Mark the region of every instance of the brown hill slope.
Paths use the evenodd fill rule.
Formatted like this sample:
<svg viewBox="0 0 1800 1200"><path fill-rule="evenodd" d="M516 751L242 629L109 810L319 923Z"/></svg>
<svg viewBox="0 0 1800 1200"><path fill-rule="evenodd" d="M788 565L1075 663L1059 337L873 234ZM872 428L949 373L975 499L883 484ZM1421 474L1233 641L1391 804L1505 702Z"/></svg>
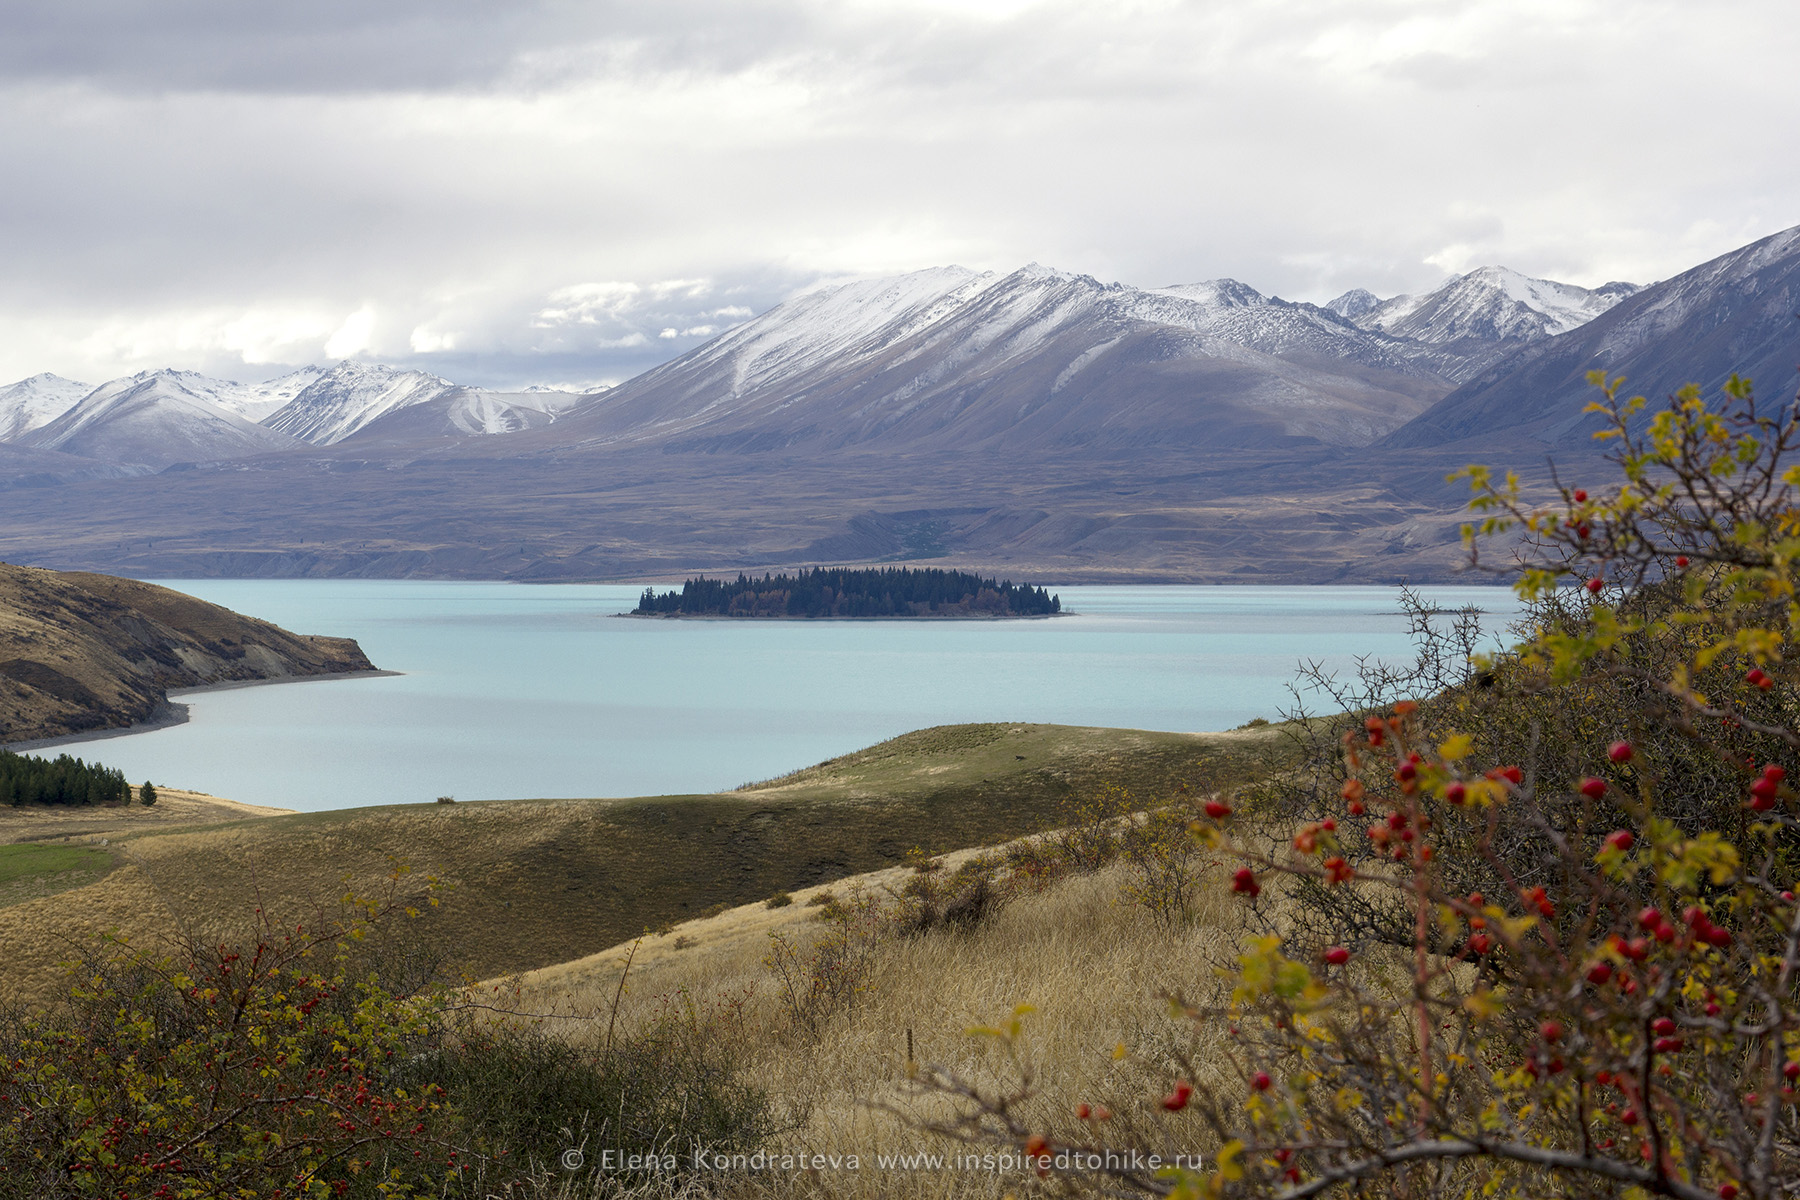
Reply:
<svg viewBox="0 0 1800 1200"><path fill-rule="evenodd" d="M107 575L59 572L0 563L0 745L130 725L151 717L165 701L168 688L364 671L373 668L353 639L303 636L162 587Z"/></svg>
<svg viewBox="0 0 1800 1200"><path fill-rule="evenodd" d="M1183 785L1210 790L1264 775L1291 762L1297 744L1279 727L1201 734L1042 725L960 725L921 730L786 776L729 793L606 800L526 800L374 807L114 833L106 845L120 866L90 885L0 908L0 1000L44 998L59 985L58 964L102 929L115 928L136 941L182 930L205 939L237 937L257 906L281 923L332 909L346 892L379 894L397 860L412 868L408 893L428 874L452 885L425 925L454 964L478 979L574 960L665 924L902 862L913 846L932 852L993 843L1067 823L1068 805L1113 783L1153 801Z"/></svg>

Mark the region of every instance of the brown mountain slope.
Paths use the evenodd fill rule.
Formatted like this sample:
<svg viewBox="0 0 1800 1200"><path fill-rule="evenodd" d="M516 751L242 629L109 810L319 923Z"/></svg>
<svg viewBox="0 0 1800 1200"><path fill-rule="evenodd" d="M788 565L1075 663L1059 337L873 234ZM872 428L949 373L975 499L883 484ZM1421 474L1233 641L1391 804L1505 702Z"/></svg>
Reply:
<svg viewBox="0 0 1800 1200"><path fill-rule="evenodd" d="M352 639L302 636L162 587L107 575L55 571L0 564L0 745L131 725L154 715L170 688L372 670L372 665Z"/></svg>

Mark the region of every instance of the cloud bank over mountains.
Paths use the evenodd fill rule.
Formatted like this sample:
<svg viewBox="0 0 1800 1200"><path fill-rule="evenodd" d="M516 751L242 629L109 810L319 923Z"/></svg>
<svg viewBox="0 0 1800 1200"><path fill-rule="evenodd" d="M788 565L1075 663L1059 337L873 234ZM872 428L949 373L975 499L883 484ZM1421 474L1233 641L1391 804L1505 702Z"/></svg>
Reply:
<svg viewBox="0 0 1800 1200"><path fill-rule="evenodd" d="M303 6L19 0L0 19L0 153L15 184L0 196L0 379L39 372L96 380L171 365L239 379L360 356L503 389L533 380L584 385L629 377L822 280L887 275L952 261L1003 273L1031 259L1145 287L1228 276L1319 304L1353 287L1415 295L1485 262L1592 288L1614 279L1654 280L1794 221L1800 162L1771 149L1796 141L1789 66L1800 53L1800 15L1776 0L1618 5L1595 0L1284 0L1248 7L1147 0L1100 5L1064 0L619 0L590 4L324 0Z"/></svg>

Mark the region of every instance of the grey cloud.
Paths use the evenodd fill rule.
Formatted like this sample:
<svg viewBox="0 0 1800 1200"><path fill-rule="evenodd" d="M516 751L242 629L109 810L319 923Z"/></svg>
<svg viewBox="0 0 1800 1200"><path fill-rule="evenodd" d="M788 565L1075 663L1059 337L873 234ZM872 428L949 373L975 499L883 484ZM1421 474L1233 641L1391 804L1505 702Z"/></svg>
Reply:
<svg viewBox="0 0 1800 1200"><path fill-rule="evenodd" d="M1230 275L1291 298L1324 299L1356 285L1391 295L1487 260L1580 283L1664 275L1799 219L1800 165L1777 148L1797 142L1789 62L1800 55L1800 15L1777 0L1738 0L1711 7L1498 1L1277 0L1264 4L1049 1L991 15L951 0L777 0L479 4L464 0L322 0L309 4L15 2L0 7L0 262L0 375L52 370L81 377L168 363L243 375L318 356L353 313L372 331L366 352L489 384L629 375L819 278L946 264L1006 270L1031 259L1145 285Z"/></svg>

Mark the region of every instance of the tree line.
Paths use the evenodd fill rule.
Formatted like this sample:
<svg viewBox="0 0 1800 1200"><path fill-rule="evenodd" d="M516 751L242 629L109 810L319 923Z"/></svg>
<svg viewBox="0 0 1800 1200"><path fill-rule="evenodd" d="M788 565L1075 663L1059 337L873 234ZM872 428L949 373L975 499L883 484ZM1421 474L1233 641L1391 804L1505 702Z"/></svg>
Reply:
<svg viewBox="0 0 1800 1200"><path fill-rule="evenodd" d="M130 802L133 790L121 771L62 754L51 760L0 750L0 803L16 806L31 804L56 805L79 805Z"/></svg>
<svg viewBox="0 0 1800 1200"><path fill-rule="evenodd" d="M646 588L633 615L663 615L814 618L837 617L1020 616L1052 615L1061 612L1060 598L1039 587L938 568L813 568L794 575L766 573L760 580L740 573L735 581L699 577L686 580L681 590L659 593Z"/></svg>

